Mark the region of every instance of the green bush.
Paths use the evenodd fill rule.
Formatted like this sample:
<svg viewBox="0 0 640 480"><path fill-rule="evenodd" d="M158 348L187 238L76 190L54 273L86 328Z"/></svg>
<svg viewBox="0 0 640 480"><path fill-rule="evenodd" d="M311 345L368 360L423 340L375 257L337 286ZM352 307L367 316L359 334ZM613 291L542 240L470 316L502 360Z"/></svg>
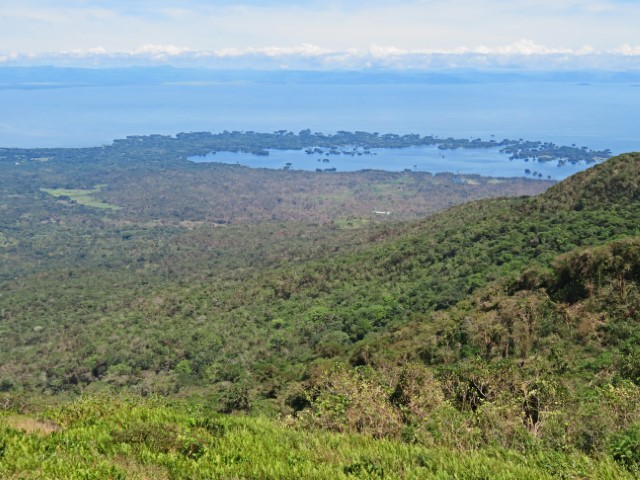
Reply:
<svg viewBox="0 0 640 480"><path fill-rule="evenodd" d="M640 474L640 424L636 424L611 436L609 443L609 450L614 460L629 470Z"/></svg>

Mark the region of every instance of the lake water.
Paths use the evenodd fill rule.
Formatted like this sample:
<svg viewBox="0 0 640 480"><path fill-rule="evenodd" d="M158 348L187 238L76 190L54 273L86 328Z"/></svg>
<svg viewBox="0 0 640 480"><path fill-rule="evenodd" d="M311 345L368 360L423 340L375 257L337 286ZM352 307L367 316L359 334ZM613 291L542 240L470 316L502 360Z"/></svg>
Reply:
<svg viewBox="0 0 640 480"><path fill-rule="evenodd" d="M114 139L137 134L174 134L179 132L237 130L272 131L282 129L297 131L307 128L326 133L342 130L405 134L414 133L444 137L519 138L554 142L560 145L576 144L596 149L610 148L614 154L640 149L640 88L621 83L589 84L532 82L528 83L428 84L382 84L348 85L335 84L231 83L192 85L95 86L60 88L0 88L0 147L75 147L108 144ZM557 178L555 165L531 167L499 158L501 167L497 170L495 152L479 151L446 152L448 169L465 173L504 174L523 174L526 167ZM399 170L406 168L434 171L434 158L427 152L391 151L393 164ZM268 159L277 168L287 161L289 153L281 153ZM293 168L303 168L303 159L290 152ZM386 154L380 153L377 164L389 169ZM335 163L335 168L344 170L357 167ZM473 156L478 168L469 165L467 155ZM358 167L376 168L376 164L366 162ZM454 157L463 160L460 164L453 162ZM230 159L245 164L246 159Z"/></svg>
<svg viewBox="0 0 640 480"><path fill-rule="evenodd" d="M190 159L197 162L217 162L231 164L238 164L254 168L281 169L285 168L310 171L330 169L334 168L340 172L374 169L390 171L412 171L436 173L449 172L463 174L476 174L503 177L517 177L521 176L560 180L586 168L585 164L569 164L559 167L557 161L543 162L536 162L520 160L510 160L509 155L500 153L498 149L471 149L441 150L434 146L417 146L399 149L371 149L369 155L360 150L361 155L309 155L303 150L269 150L269 156L261 156L244 153L219 152L205 156L194 157Z"/></svg>

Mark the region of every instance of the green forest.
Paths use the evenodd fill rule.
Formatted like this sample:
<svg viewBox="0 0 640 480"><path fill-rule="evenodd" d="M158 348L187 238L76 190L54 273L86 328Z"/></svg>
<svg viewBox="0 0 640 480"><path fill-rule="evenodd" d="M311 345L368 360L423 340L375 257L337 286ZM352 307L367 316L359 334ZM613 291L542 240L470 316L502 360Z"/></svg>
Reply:
<svg viewBox="0 0 640 480"><path fill-rule="evenodd" d="M0 477L10 479L185 479L237 478L630 479L640 476L640 153L617 156L560 182L426 173L269 171L222 164L188 162L190 156L212 152L211 137L185 135L176 137L132 137L109 146L84 149L0 149ZM273 137L302 137L281 132Z"/></svg>

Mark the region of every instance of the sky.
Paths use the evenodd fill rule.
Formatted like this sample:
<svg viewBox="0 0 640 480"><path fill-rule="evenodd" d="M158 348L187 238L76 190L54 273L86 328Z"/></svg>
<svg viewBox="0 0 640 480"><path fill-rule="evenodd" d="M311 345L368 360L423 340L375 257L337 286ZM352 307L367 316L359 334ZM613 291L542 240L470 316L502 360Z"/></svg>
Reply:
<svg viewBox="0 0 640 480"><path fill-rule="evenodd" d="M81 65L132 64L159 64L224 66L257 63L279 68L306 66L313 68L366 68L370 67L409 68L514 65L538 67L547 61L552 68L579 66L619 70L640 69L640 0L396 0L306 1L260 0L218 1L192 0L0 0L0 65L51 63Z"/></svg>

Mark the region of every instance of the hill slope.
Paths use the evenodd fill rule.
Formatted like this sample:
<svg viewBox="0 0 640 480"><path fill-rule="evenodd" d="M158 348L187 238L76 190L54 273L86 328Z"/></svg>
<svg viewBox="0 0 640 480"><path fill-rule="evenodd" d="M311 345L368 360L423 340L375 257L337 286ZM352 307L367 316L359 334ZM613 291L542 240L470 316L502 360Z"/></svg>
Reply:
<svg viewBox="0 0 640 480"><path fill-rule="evenodd" d="M622 205L637 201L640 197L640 153L630 153L613 158L606 162L588 169L573 176L565 182L552 187L544 194L539 197L541 201L557 208L570 209L580 209L601 208L605 205Z"/></svg>
<svg viewBox="0 0 640 480"><path fill-rule="evenodd" d="M238 263L216 263L222 251L216 241L202 249L211 230L201 229L169 238L181 240L154 257L153 237L146 248L135 252L144 259L97 270L95 263L53 269L6 283L2 296L0 350L2 389L13 396L126 390L146 395L160 393L202 404L218 411L293 415L292 423L450 448L483 448L489 445L521 451L579 451L597 456L607 453L633 471L639 464L640 399L638 357L640 294L640 233L639 154L627 154L566 180L539 197L478 201L453 208L422 221L370 229L352 248L342 249L331 232L309 238L307 229L284 235L276 229L250 242L259 250L282 243L282 252L291 245L297 254L282 253L266 259L238 254ZM106 252L100 244L86 254L98 258Z"/></svg>
<svg viewBox="0 0 640 480"><path fill-rule="evenodd" d="M357 247L354 253L340 254L334 238L318 236L310 252L305 230L282 234L276 229L263 229L263 235L251 241L250 230L225 231L229 244L223 246L220 235L204 229L163 239L134 231L145 243L132 243L131 255L118 262L111 257L122 254L122 246L111 247L103 240L84 247L83 257L96 259L65 268L64 263L47 272L6 283L2 303L4 331L2 361L8 377L31 388L58 391L105 381L110 368L117 372L117 383L144 385L151 375L151 386L164 377L172 385L227 383L226 375L214 373L230 363L250 385L261 385L256 369L268 368L277 379L292 368L298 372L284 374L284 381L304 377L311 359L341 354L368 335L455 304L476 289L498 278L516 275L533 262L545 266L558 254L583 246L599 245L620 237L640 235L637 188L616 192L624 198L622 205L585 196L589 208L571 209L555 204L558 198L571 198L577 192L601 191L600 184L617 185L618 178L633 177L639 158L634 154L613 159L590 172L573 177L537 199L498 199L465 204L414 224L393 226L371 231L370 244ZM233 250L233 237L241 235L260 252L253 261L244 244ZM182 362L189 363L189 375L176 375L175 368ZM259 396L275 394L269 390L282 388L279 379ZM295 256L283 252L294 247ZM302 235L298 246L292 241Z"/></svg>

